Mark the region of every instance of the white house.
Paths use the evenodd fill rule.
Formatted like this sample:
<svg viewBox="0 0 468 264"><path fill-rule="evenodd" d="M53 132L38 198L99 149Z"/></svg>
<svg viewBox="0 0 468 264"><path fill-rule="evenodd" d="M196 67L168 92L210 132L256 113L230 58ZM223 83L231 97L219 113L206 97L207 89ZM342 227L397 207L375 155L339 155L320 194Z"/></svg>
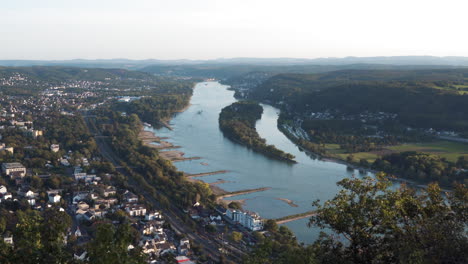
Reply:
<svg viewBox="0 0 468 264"><path fill-rule="evenodd" d="M3 237L4 242L7 244L13 245L14 241L13 243L13 235L11 234L5 234Z"/></svg>
<svg viewBox="0 0 468 264"><path fill-rule="evenodd" d="M88 258L86 257L87 255L87 251L83 250L79 250L74 253L74 259L77 260L84 261Z"/></svg>
<svg viewBox="0 0 468 264"><path fill-rule="evenodd" d="M36 204L36 200L33 198L28 198L27 201L29 205L34 206Z"/></svg>
<svg viewBox="0 0 468 264"><path fill-rule="evenodd" d="M148 221L157 220L161 219L161 215L160 212L156 211L154 212L150 212L145 215L145 220Z"/></svg>
<svg viewBox="0 0 468 264"><path fill-rule="evenodd" d="M146 213L146 209L143 205L133 204L127 204L125 207L125 211L131 216L144 216Z"/></svg>
<svg viewBox="0 0 468 264"><path fill-rule="evenodd" d="M3 185L0 185L0 194L5 194L9 191L7 191L7 187Z"/></svg>
<svg viewBox="0 0 468 264"><path fill-rule="evenodd" d="M60 195L55 193L51 193L51 195L50 193L48 197L49 199L49 203L56 203L60 202L61 198L61 196Z"/></svg>
<svg viewBox="0 0 468 264"><path fill-rule="evenodd" d="M9 192L2 194L0 194L0 202L2 202L6 200L11 199L13 198L11 193L7 193Z"/></svg>
<svg viewBox="0 0 468 264"><path fill-rule="evenodd" d="M52 152L58 152L60 149L59 145L57 144L51 144L50 149Z"/></svg>

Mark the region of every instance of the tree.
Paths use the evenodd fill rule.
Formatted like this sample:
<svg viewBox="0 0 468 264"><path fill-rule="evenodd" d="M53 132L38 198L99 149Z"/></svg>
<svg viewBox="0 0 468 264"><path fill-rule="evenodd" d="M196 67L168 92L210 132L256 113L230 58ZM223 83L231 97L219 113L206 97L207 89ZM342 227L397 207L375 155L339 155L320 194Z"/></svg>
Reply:
<svg viewBox="0 0 468 264"><path fill-rule="evenodd" d="M243 237L242 233L235 231L233 231L230 236L230 239L235 242L237 243L241 241Z"/></svg>
<svg viewBox="0 0 468 264"><path fill-rule="evenodd" d="M268 219L264 224L264 229L271 232L276 232L278 230L278 226L275 220L271 219Z"/></svg>
<svg viewBox="0 0 468 264"><path fill-rule="evenodd" d="M41 252L41 258L46 259L52 263L65 263L69 258L69 254L66 253L64 247L65 243L65 239L68 229L72 223L71 217L67 213L59 211L55 208L51 208L44 211L43 217L43 221L41 227L41 238L43 242L44 248Z"/></svg>
<svg viewBox="0 0 468 264"><path fill-rule="evenodd" d="M217 230L216 226L209 224L210 225L206 225L205 228L207 232L211 233L215 233Z"/></svg>
<svg viewBox="0 0 468 264"><path fill-rule="evenodd" d="M228 207L232 209L238 210L243 208L242 207L240 203L235 201L234 201L230 203L229 203Z"/></svg>
<svg viewBox="0 0 468 264"><path fill-rule="evenodd" d="M320 251L322 257L328 256L345 263L350 261L354 263L393 263L397 262L410 263L459 263L468 261L468 239L466 232L468 215L467 211L468 197L468 189L463 185L458 185L453 194L448 194L448 201L444 200L439 185L432 184L420 194L404 185L398 190L390 190L391 183L385 179L383 174L378 174L376 180L367 176L363 179L351 178L342 180L337 184L344 188L332 199L322 205L317 202L313 204L318 207L317 214L311 217L309 224L323 228L331 229L334 233L345 238L349 242L344 244L330 235L324 235L315 245Z"/></svg>
<svg viewBox="0 0 468 264"><path fill-rule="evenodd" d="M126 264L130 264L145 263L144 259L139 248L129 250L128 246L132 244L133 240L132 236L131 227L127 224L122 224L116 229L112 224L106 223L102 223L97 226L95 238L88 244L87 250L89 259L89 263L106 264L113 264L117 263Z"/></svg>

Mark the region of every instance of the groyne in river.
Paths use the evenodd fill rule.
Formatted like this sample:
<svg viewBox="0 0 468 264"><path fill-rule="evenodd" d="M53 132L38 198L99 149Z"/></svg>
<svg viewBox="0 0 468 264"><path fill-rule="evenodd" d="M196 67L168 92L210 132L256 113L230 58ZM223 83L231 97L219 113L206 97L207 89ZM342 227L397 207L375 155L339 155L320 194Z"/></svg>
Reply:
<svg viewBox="0 0 468 264"><path fill-rule="evenodd" d="M182 147L176 150L185 153L184 157L200 157L196 160L184 160L174 163L177 168L190 176L204 176L195 178L208 183L217 183L216 187L222 189L228 193L244 190L251 190L268 187L269 189L223 198L227 200L241 200L245 209L257 212L264 218L274 219L309 212L315 209L310 204L317 199L323 201L331 198L339 191L336 182L346 177L350 177L354 173L347 170L345 165L332 162L313 159L303 152L277 128L277 122L279 110L271 106L262 104L264 110L261 118L256 125L257 130L261 137L265 138L268 144L273 144L278 148L296 156L297 164L292 164L268 158L224 137L219 129L218 120L219 114L222 108L236 101L233 91L227 90L228 86L222 85L216 82L197 83L191 101L191 106L183 112L177 114L169 123L172 130L164 127L160 129L146 128L173 145ZM317 239L320 230L306 227L308 216L288 221L284 224L293 230L300 242L311 243ZM209 173L222 171L223 173Z"/></svg>

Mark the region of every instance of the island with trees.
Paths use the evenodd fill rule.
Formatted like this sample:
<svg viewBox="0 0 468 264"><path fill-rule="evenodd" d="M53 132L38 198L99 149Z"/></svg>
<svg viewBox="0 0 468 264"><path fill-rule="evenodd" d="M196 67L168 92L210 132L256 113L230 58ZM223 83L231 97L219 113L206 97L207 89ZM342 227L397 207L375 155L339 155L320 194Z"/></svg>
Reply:
<svg viewBox="0 0 468 264"><path fill-rule="evenodd" d="M258 103L246 101L240 101L232 104L222 109L219 118L219 122L220 128L224 135L230 139L246 146L253 150L273 158L290 162L295 162L293 155L276 148L274 145L268 145L265 139L261 138L255 128L256 121L260 119L263 112L263 108Z"/></svg>

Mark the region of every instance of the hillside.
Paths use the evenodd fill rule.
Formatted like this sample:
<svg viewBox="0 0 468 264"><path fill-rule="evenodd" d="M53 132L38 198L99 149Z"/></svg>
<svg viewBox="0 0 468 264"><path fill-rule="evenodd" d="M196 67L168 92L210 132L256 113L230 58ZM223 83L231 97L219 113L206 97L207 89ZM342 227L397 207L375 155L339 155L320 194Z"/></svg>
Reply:
<svg viewBox="0 0 468 264"><path fill-rule="evenodd" d="M431 128L443 130L454 130L460 132L468 132L468 70L464 69L422 70L403 71L355 70L339 71L320 74L282 74L274 76L252 90L250 97L262 101L267 101L283 106L293 112L310 115L312 113L327 112L331 115L328 119L361 114L365 112L383 112L396 114L396 119L407 126L422 128Z"/></svg>

